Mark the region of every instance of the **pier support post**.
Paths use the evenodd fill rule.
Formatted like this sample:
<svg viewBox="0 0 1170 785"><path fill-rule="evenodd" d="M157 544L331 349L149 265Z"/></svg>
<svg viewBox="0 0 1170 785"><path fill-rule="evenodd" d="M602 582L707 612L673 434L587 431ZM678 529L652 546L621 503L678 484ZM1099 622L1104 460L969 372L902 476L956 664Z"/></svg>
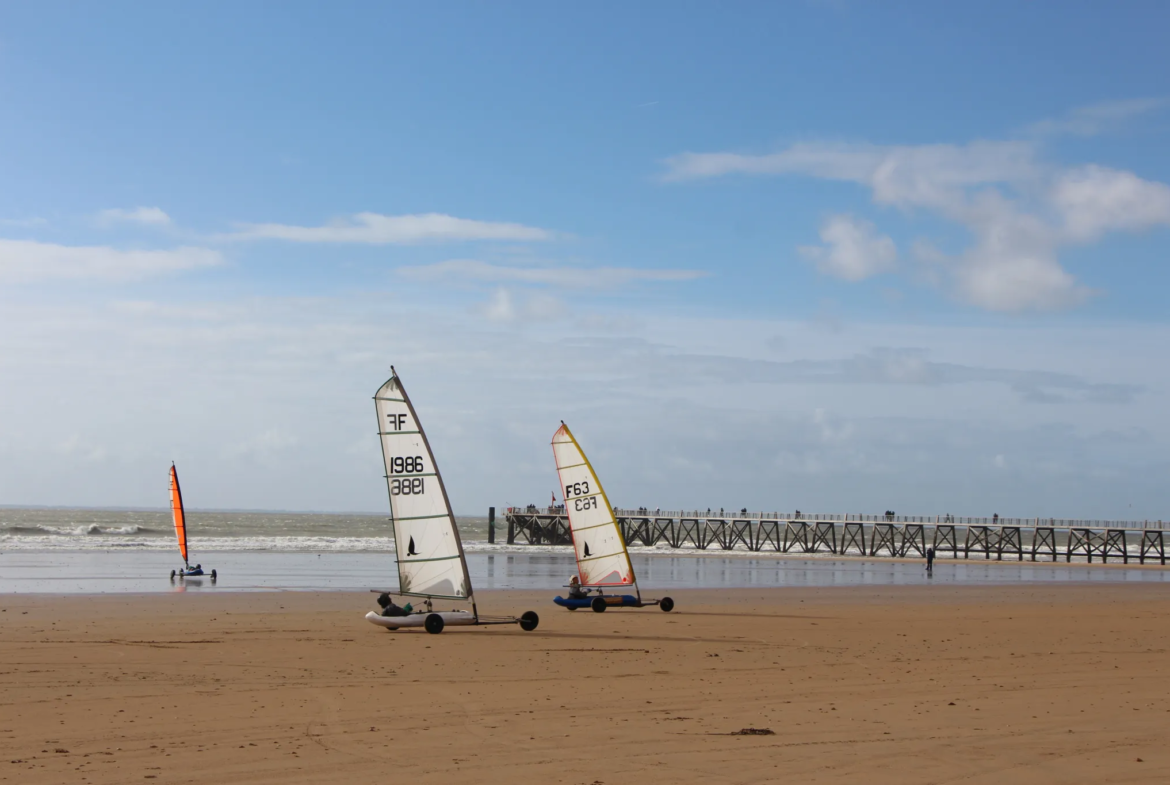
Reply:
<svg viewBox="0 0 1170 785"><path fill-rule="evenodd" d="M762 521L760 523L760 534L758 539L759 545L759 550L763 549L765 544L769 544L774 551L782 551L781 537L779 529L779 521Z"/></svg>
<svg viewBox="0 0 1170 785"><path fill-rule="evenodd" d="M1109 556L1121 556L1124 564L1128 564L1128 554L1126 532L1124 529L1106 529L1105 538L1102 548L1101 553L1103 563L1107 563Z"/></svg>
<svg viewBox="0 0 1170 785"><path fill-rule="evenodd" d="M846 554L851 547L857 548L859 554L863 556L867 555L866 541L864 523L860 521L845 521L840 552L842 555Z"/></svg>
<svg viewBox="0 0 1170 785"><path fill-rule="evenodd" d="M873 527L871 545L870 556L877 556L884 548L890 557L898 556L898 547L895 534L895 524L886 522L876 522Z"/></svg>
<svg viewBox="0 0 1170 785"><path fill-rule="evenodd" d="M489 507L488 520L488 544L495 544L495 507Z"/></svg>
<svg viewBox="0 0 1170 785"><path fill-rule="evenodd" d="M801 552L806 553L810 551L809 532L807 521L802 521L788 520L786 524L783 540L783 552L788 553L793 546L801 545ZM794 537L790 546L789 542L789 536L790 532Z"/></svg>
<svg viewBox="0 0 1170 785"><path fill-rule="evenodd" d="M967 560L972 550L985 555L985 560L989 560L992 550L990 539L990 535L991 527L984 525L968 525L964 548L964 556Z"/></svg>
<svg viewBox="0 0 1170 785"><path fill-rule="evenodd" d="M926 545L925 542L925 532L923 524L915 524L905 524L902 528L902 541L897 555L903 557L908 556L912 550L917 552L920 557L925 558Z"/></svg>
<svg viewBox="0 0 1170 785"><path fill-rule="evenodd" d="M1032 561L1037 561L1037 555L1043 553L1050 555L1051 561L1056 562L1058 558L1055 530L1053 527L1037 527L1034 532L1031 550L1031 555Z"/></svg>
<svg viewBox="0 0 1170 785"><path fill-rule="evenodd" d="M1071 562L1071 558L1075 555L1085 554L1088 563L1092 563L1094 547L1094 536L1092 530L1081 528L1070 528L1066 548L1066 562Z"/></svg>
<svg viewBox="0 0 1170 785"><path fill-rule="evenodd" d="M1147 556L1152 559L1159 558L1162 565L1166 565L1164 534L1163 530L1144 529L1142 536L1139 559L1143 565Z"/></svg>
<svg viewBox="0 0 1170 785"><path fill-rule="evenodd" d="M1018 561L1023 561L1023 553L1021 532L1020 527L1010 526L1012 527L1001 527L999 531L999 535L996 549L997 553L997 561L1001 561L1005 552L1009 554L1015 553L1018 557Z"/></svg>
<svg viewBox="0 0 1170 785"><path fill-rule="evenodd" d="M835 555L837 552L837 540L835 523L830 521L817 521L813 533L812 552L818 552L819 545L823 544L828 547L829 551Z"/></svg>
<svg viewBox="0 0 1170 785"><path fill-rule="evenodd" d="M937 556L944 551L950 551L952 557L957 559L958 553L957 543L955 531L955 526L951 524L936 524L932 545Z"/></svg>

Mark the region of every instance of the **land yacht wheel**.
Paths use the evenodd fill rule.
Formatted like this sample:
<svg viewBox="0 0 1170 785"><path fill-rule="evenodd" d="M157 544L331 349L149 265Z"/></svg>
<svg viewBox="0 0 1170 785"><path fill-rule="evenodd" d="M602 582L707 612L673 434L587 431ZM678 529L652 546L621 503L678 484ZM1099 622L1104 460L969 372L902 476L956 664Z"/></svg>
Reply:
<svg viewBox="0 0 1170 785"><path fill-rule="evenodd" d="M669 597L665 597L660 600L659 605L660 609L665 612L669 612L673 610L674 606L674 601Z"/></svg>
<svg viewBox="0 0 1170 785"><path fill-rule="evenodd" d="M519 625L525 631L532 631L536 629L539 623L539 617L537 613L533 611L526 611L520 618Z"/></svg>
<svg viewBox="0 0 1170 785"><path fill-rule="evenodd" d="M594 612L599 613L605 612L607 605L606 600L600 596L593 599L590 606Z"/></svg>
<svg viewBox="0 0 1170 785"><path fill-rule="evenodd" d="M438 634L443 631L445 624L443 617L436 613L431 613L425 618L424 626L427 632L431 634Z"/></svg>

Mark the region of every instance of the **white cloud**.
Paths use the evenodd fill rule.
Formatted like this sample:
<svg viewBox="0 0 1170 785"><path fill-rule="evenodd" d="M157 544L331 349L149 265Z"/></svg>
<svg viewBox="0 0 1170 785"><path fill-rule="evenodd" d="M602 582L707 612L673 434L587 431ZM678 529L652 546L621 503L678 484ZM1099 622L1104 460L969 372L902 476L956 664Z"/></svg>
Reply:
<svg viewBox="0 0 1170 785"><path fill-rule="evenodd" d="M511 293L505 288L501 287L494 292L491 298L482 311L485 318L495 322L510 322L516 319L517 314Z"/></svg>
<svg viewBox="0 0 1170 785"><path fill-rule="evenodd" d="M262 462L269 462L279 454L284 453L299 444L299 438L280 428L270 428L248 439L225 447L225 455L232 457L245 457Z"/></svg>
<svg viewBox="0 0 1170 785"><path fill-rule="evenodd" d="M1064 228L1070 238L1077 241L1094 241L1109 230L1142 230L1159 224L1170 225L1170 188L1165 184L1143 180L1132 173L1091 165L1061 173L1052 189L1052 201L1063 217Z"/></svg>
<svg viewBox="0 0 1170 785"><path fill-rule="evenodd" d="M40 228L48 226L49 222L45 219L41 217L30 217L19 219L0 219L0 226L19 228Z"/></svg>
<svg viewBox="0 0 1170 785"><path fill-rule="evenodd" d="M263 224L243 224L238 232L228 235L226 239L272 239L308 243L407 244L452 241L489 240L535 241L552 239L553 233L546 230L514 223L492 222L464 219L438 213L392 216L363 212L349 218L338 219L326 225L313 227L269 223Z"/></svg>
<svg viewBox="0 0 1170 785"><path fill-rule="evenodd" d="M169 215L158 207L144 207L140 206L132 209L117 208L102 210L95 215L99 224L106 225L117 223L136 223L155 226L163 226L170 225L172 221Z"/></svg>
<svg viewBox="0 0 1170 785"><path fill-rule="evenodd" d="M562 300L551 295L540 293L536 293L518 298L507 288L501 287L495 290L490 298L479 310L483 317L489 321L503 324L520 321L549 321L561 318L568 313L568 308Z"/></svg>
<svg viewBox="0 0 1170 785"><path fill-rule="evenodd" d="M0 239L0 281L15 283L57 279L135 280L155 275L223 264L223 258L219 252L210 249L195 247L182 247L165 250L121 250L106 246L68 246L30 241Z"/></svg>
<svg viewBox="0 0 1170 785"><path fill-rule="evenodd" d="M866 144L797 144L774 154L689 153L666 160L668 181L736 174L766 175L795 174L853 182L870 187L874 203L908 210L925 210L966 228L974 237L974 244L956 255L943 254L924 240L915 242L916 254L934 263L927 277L948 283L956 296L983 309L1003 311L1043 310L1070 307L1084 302L1092 293L1061 266L1058 256L1062 247L1092 242L1113 231L1132 231L1170 223L1170 187L1127 172L1096 166L1061 168L1039 163L1032 143L990 141L965 145L881 146ZM838 239L826 248L803 250L826 272L848 280L861 280L871 274L873 253L882 247L865 243L865 237L843 223L834 227ZM875 257L892 261L892 246Z"/></svg>
<svg viewBox="0 0 1170 785"><path fill-rule="evenodd" d="M99 462L107 458L107 451L104 447L87 443L79 434L74 433L57 446L58 452L67 457L72 457L87 463Z"/></svg>
<svg viewBox="0 0 1170 785"><path fill-rule="evenodd" d="M859 281L893 269L897 258L896 248L892 239L876 232L873 223L845 215L835 215L826 220L820 231L820 237L827 246L806 246L799 249L803 255L813 261L820 272L849 281Z"/></svg>
<svg viewBox="0 0 1170 785"><path fill-rule="evenodd" d="M524 330L498 326L464 308L388 299L379 293L332 298L252 299L222 303L179 299L125 310L75 302L43 307L17 294L0 307L0 376L22 382L0 386L0 476L6 477L9 503L165 506L165 468L176 459L193 503L201 507L385 510L386 501L369 395L386 379L391 362L403 375L429 436L457 511L470 514L542 498L556 475L547 443L560 419L574 426L615 503L637 505L878 512L891 508L917 513L1111 516L1134 504L1135 515L1163 515L1170 425L1159 397L1170 369L1150 361L1170 339L1170 329L1156 324L989 326L868 324L830 335L796 321L717 319L690 313L671 318L634 306L628 328L584 336L577 315ZM775 362L761 338L779 333L789 337L784 362ZM999 453L1008 461L1000 482L990 460ZM525 292L515 292L511 314L523 313ZM64 416L73 400L85 402L76 416ZM664 468L662 455L683 459ZM76 479L62 487L62 471Z"/></svg>
<svg viewBox="0 0 1170 785"><path fill-rule="evenodd" d="M551 267L521 267L496 265L473 259L454 259L428 265L406 266L397 268L399 273L414 280L433 281L450 279L474 281L484 283L516 283L553 286L578 289L611 289L638 281L655 282L678 282L694 280L708 275L704 271L671 269Z"/></svg>
<svg viewBox="0 0 1170 785"><path fill-rule="evenodd" d="M965 187L1019 179L1035 169L1032 144L1025 142L980 141L965 145L882 146L867 144L831 143L799 143L779 152L761 155L722 153L686 153L667 159L665 178L672 181L704 178L734 174L764 175L803 174L821 178L865 183L875 189L875 198L887 203L912 203L939 193L940 188Z"/></svg>
<svg viewBox="0 0 1170 785"><path fill-rule="evenodd" d="M1040 121L1029 125L1026 130L1032 134L1041 136L1050 135L1059 135L1094 136L1117 129L1127 121L1165 106L1167 100L1159 98L1144 98L1104 102L1075 108L1062 117Z"/></svg>

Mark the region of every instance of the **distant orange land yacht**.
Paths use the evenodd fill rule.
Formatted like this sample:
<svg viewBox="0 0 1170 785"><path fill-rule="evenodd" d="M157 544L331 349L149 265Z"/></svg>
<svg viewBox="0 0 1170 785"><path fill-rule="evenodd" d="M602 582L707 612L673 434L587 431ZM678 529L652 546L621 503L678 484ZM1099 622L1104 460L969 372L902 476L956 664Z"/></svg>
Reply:
<svg viewBox="0 0 1170 785"><path fill-rule="evenodd" d="M172 465L170 475L170 489L172 514L180 553L184 561L184 567L179 570L171 570L170 579L201 576L205 574L199 563L193 567L189 564L188 549L185 515L180 487L174 462ZM210 573L210 577L213 583L217 580L217 572L213 569Z"/></svg>

